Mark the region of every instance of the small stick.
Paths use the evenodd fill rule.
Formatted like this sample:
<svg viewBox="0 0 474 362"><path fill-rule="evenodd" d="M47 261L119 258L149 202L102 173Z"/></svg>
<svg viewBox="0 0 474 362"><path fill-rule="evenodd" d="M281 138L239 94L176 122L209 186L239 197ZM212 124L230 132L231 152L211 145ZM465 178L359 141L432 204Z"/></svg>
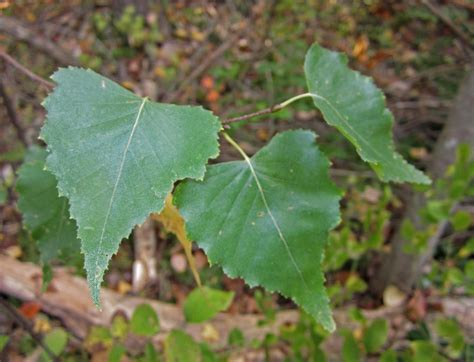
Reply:
<svg viewBox="0 0 474 362"><path fill-rule="evenodd" d="M11 123L15 129L18 139L22 142L24 146L29 146L26 138L18 116L15 110L12 100L8 94L2 80L0 80L0 97L2 97L7 113Z"/></svg>
<svg viewBox="0 0 474 362"><path fill-rule="evenodd" d="M273 113L280 111L283 107L282 108L281 104L277 104L268 108L255 112L223 120L222 123L226 124L229 123L241 121L260 116Z"/></svg>
<svg viewBox="0 0 474 362"><path fill-rule="evenodd" d="M281 103L277 104L265 109L255 112L227 119L222 120L222 123L225 124L241 121L267 114L274 113L279 111L287 106L292 103L300 99L311 97L314 98L321 98L319 95L311 93L303 93L305 94L300 94L289 99Z"/></svg>
<svg viewBox="0 0 474 362"><path fill-rule="evenodd" d="M24 330L26 330L39 346L41 346L44 350L50 357L54 362L59 362L60 360L56 354L52 352L48 345L47 347L39 335L35 333L30 323L21 316L14 307L11 306L7 301L0 297L0 304L13 318Z"/></svg>
<svg viewBox="0 0 474 362"><path fill-rule="evenodd" d="M8 63L15 67L15 68L19 70L31 79L37 82L46 88L46 89L51 90L54 86L54 84L39 76L28 69L2 50L0 50L0 58L2 58Z"/></svg>

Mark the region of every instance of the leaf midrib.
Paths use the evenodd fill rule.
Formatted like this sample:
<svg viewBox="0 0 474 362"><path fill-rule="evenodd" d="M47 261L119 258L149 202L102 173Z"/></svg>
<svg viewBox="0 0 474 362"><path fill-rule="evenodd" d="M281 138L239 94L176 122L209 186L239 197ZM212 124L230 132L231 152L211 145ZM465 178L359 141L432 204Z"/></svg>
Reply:
<svg viewBox="0 0 474 362"><path fill-rule="evenodd" d="M244 161L248 164L251 174L255 181L262 200L265 208L269 215L276 230L279 237L282 242L289 257L291 261L302 281L305 287L308 288L308 286L302 272L297 263L289 247L289 245L277 221L272 212L266 199L265 193L254 168L251 160L248 156L244 155Z"/></svg>
<svg viewBox="0 0 474 362"><path fill-rule="evenodd" d="M116 179L109 203L106 215L102 229L101 234L98 245L99 254L101 254L102 249L103 241L111 210L114 202L115 196L122 174L128 151L134 135L136 131L144 106L148 98L143 98L139 108L129 137L126 145L123 152L121 162L119 168L118 174ZM98 267L99 258L96 258L95 269L95 273L97 273Z"/></svg>
<svg viewBox="0 0 474 362"><path fill-rule="evenodd" d="M394 160L387 157L372 146L370 142L369 142L356 131L351 125L330 101L326 98L318 94L311 92L310 94L315 98L319 99L323 101L328 104L331 109L336 115L359 139L361 141L379 157L379 162L368 161L368 162L383 166L383 165L380 161L384 161L388 163ZM413 176L404 168L398 168L399 171L405 172L405 176L410 178ZM389 150L395 154L399 154L393 148L393 145L389 144L388 147L392 149Z"/></svg>

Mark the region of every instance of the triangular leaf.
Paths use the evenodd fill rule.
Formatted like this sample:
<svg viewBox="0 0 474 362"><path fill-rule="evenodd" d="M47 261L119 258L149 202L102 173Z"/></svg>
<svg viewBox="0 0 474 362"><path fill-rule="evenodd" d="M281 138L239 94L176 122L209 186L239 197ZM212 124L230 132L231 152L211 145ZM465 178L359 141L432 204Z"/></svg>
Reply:
<svg viewBox="0 0 474 362"><path fill-rule="evenodd" d="M313 132L298 130L285 132L274 137L270 143L250 159L224 163L209 166L203 182L187 181L178 186L175 196L175 202L186 221L187 234L205 250L211 263L219 263L230 277L242 277L250 286L261 285L270 291L278 291L293 299L329 330L335 329L324 287L324 277L320 266L328 233L339 221L339 204L340 192L333 184L328 175L329 162L316 146Z"/></svg>
<svg viewBox="0 0 474 362"><path fill-rule="evenodd" d="M181 106L155 103L137 96L115 83L89 70L69 68L57 71L52 78L59 84L44 103L49 115L40 136L47 142L50 154L47 160L47 168L57 177L59 192L69 198L71 215L78 223L78 235L82 242L82 250L85 256L85 266L93 299L98 305L100 284L110 259L117 250L121 240L129 235L134 226L143 222L151 212L158 212L162 209L166 195L171 191L174 182L188 177L198 179L203 177L207 160L218 155L217 133L221 127L217 118L201 107Z"/></svg>
<svg viewBox="0 0 474 362"><path fill-rule="evenodd" d="M327 123L337 128L355 147L362 159L370 164L383 181L408 182L427 184L431 182L429 178L404 160L402 156L395 151L392 136L393 115L385 104L385 96L374 84L370 78L363 76L358 72L351 70L347 65L347 57L343 54L327 50L315 43L308 51L305 61L305 73L309 91L317 108L320 109Z"/></svg>
<svg viewBox="0 0 474 362"><path fill-rule="evenodd" d="M22 213L24 226L30 231L33 239L37 240L42 263L47 266L50 261L54 259L69 261L76 259L79 254L80 244L76 231L77 227L75 222L70 218L67 198L58 196L57 182L54 176L49 172L45 170L45 164L47 153L45 149L33 145L26 155L25 161L18 171L18 179L16 187L19 196L18 207ZM48 282L46 275L43 275L44 281Z"/></svg>

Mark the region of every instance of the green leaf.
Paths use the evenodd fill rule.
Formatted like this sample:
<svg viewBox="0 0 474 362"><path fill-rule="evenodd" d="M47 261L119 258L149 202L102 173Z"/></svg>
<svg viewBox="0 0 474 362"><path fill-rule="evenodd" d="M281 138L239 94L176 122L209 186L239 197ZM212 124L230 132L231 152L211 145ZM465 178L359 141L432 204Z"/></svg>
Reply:
<svg viewBox="0 0 474 362"><path fill-rule="evenodd" d="M0 206L4 205L6 202L8 198L8 190L6 186L0 181Z"/></svg>
<svg viewBox="0 0 474 362"><path fill-rule="evenodd" d="M67 345L68 341L68 334L64 329L60 328L56 328L49 332L44 338L44 342L47 347L57 356L58 356L63 352ZM45 361L51 361L51 359L47 353L43 352L41 359Z"/></svg>
<svg viewBox="0 0 474 362"><path fill-rule="evenodd" d="M145 362L153 362L160 361L158 354L155 348L151 342L149 340L145 346L144 356L142 360L140 361Z"/></svg>
<svg viewBox="0 0 474 362"><path fill-rule="evenodd" d="M461 285L464 281L464 275L463 273L459 268L455 267L450 267L447 272L447 277L446 277L449 282L455 285Z"/></svg>
<svg viewBox="0 0 474 362"><path fill-rule="evenodd" d="M363 336L363 340L367 353L374 353L379 351L385 343L387 339L388 335L388 325L386 320L382 319L375 319L365 331Z"/></svg>
<svg viewBox="0 0 474 362"><path fill-rule="evenodd" d="M64 261L70 261L79 257L80 243L76 233L76 223L70 219L67 198L58 196L57 182L54 176L49 172L45 170L46 150L39 147L32 147L28 152L24 163L20 168L18 174L19 175L16 187L19 195L18 206L22 213L24 226L30 231L33 239L37 240L42 262L45 266L53 259L60 259ZM43 280L47 280L51 277L46 266L44 270Z"/></svg>
<svg viewBox="0 0 474 362"><path fill-rule="evenodd" d="M209 345L208 345L205 343L201 343L200 345L202 362L223 362L224 360L219 359L217 355L213 352Z"/></svg>
<svg viewBox="0 0 474 362"><path fill-rule="evenodd" d="M339 222L339 201L341 192L334 186L328 175L329 160L317 149L314 133L307 131L297 130L282 133L273 138L271 142L251 158L209 166L203 182L189 180L178 186L174 200L186 222L186 229L189 237L205 250L210 262L220 264L230 277L242 277L250 286L261 285L271 291L277 291L292 298L328 330L333 331L335 327L331 314L328 297L324 288L324 278L321 268L324 247L330 230Z"/></svg>
<svg viewBox="0 0 474 362"><path fill-rule="evenodd" d="M241 329L237 328L233 328L229 333L228 338L228 344L232 346L237 346L242 347L245 343L245 337Z"/></svg>
<svg viewBox="0 0 474 362"><path fill-rule="evenodd" d="M345 362L357 362L361 360L361 350L359 346L357 341L351 332L347 330L343 332L344 339L342 349L342 360Z"/></svg>
<svg viewBox="0 0 474 362"><path fill-rule="evenodd" d="M463 333L457 321L450 319L441 319L436 321L435 328L440 337L444 338L448 343L448 348L447 352L451 358L456 359L460 358L465 347L465 343Z"/></svg>
<svg viewBox="0 0 474 362"><path fill-rule="evenodd" d="M180 330L174 330L169 333L164 343L165 357L166 362L200 362L202 359L200 346L195 342L191 336Z"/></svg>
<svg viewBox="0 0 474 362"><path fill-rule="evenodd" d="M0 335L0 351L1 353L7 344L10 338L9 336L5 335Z"/></svg>
<svg viewBox="0 0 474 362"><path fill-rule="evenodd" d="M458 256L462 258L466 258L470 256L472 254L474 254L474 238L470 238L463 247L459 250L458 255Z"/></svg>
<svg viewBox="0 0 474 362"><path fill-rule="evenodd" d="M212 318L219 312L226 310L230 305L233 299L235 292L227 292L213 289L206 287L198 287L189 294L184 303L184 312L186 320L193 323L199 323Z"/></svg>
<svg viewBox="0 0 474 362"><path fill-rule="evenodd" d="M113 319L110 328L110 332L113 337L118 339L123 341L126 337L128 333L129 329L129 324L125 316L121 315L122 314L117 314Z"/></svg>
<svg viewBox="0 0 474 362"><path fill-rule="evenodd" d="M158 333L160 328L159 323L158 317L154 309L150 305L146 304L142 304L137 306L133 313L130 323L130 328L131 332L137 335L150 337Z"/></svg>
<svg viewBox="0 0 474 362"><path fill-rule="evenodd" d="M367 288L368 287L366 283L361 277L356 274L351 274L347 280L345 286L348 290L349 291L353 293L357 293L364 292Z"/></svg>
<svg viewBox="0 0 474 362"><path fill-rule="evenodd" d="M358 72L351 70L347 65L347 59L345 55L322 48L319 44L314 44L307 53L305 61L305 73L309 91L317 108L321 111L327 123L335 127L352 143L363 160L369 163L383 181L408 182L427 184L431 182L428 177L405 161L402 156L395 151L391 134L393 122L393 116L385 104L385 96L374 84L370 78L363 76Z"/></svg>
<svg viewBox="0 0 474 362"><path fill-rule="evenodd" d="M58 70L52 77L58 84L55 89L43 103L49 115L40 135L48 145L47 168L57 177L59 193L69 198L71 215L78 223L78 235L82 242L88 281L94 302L100 304L100 284L111 257L115 254L122 239L128 236L134 226L143 222L150 213L159 211L163 208L165 197L171 190L175 181L189 177L199 179L204 176L207 160L218 155L217 132L222 128L217 118L201 107L181 106L156 103L137 96L115 83L90 70L71 68Z"/></svg>
<svg viewBox="0 0 474 362"><path fill-rule="evenodd" d="M393 350L387 350L383 352L380 357L380 362L397 362L397 353Z"/></svg>
<svg viewBox="0 0 474 362"><path fill-rule="evenodd" d="M446 360L441 357L437 351L436 346L431 343L427 341L416 341L411 343L411 347L413 354L412 362L440 362Z"/></svg>
<svg viewBox="0 0 474 362"><path fill-rule="evenodd" d="M466 211L457 211L453 216L452 214L451 220L450 220L456 232L457 231L462 231L468 229L472 222L472 217L470 213Z"/></svg>
<svg viewBox="0 0 474 362"><path fill-rule="evenodd" d="M111 349L108 355L108 362L121 362L123 357L124 356L126 352L126 348L122 345L114 345Z"/></svg>
<svg viewBox="0 0 474 362"><path fill-rule="evenodd" d="M355 322L364 325L366 324L367 320L366 318L360 309L356 307L351 307L350 309L349 307L348 313L349 317Z"/></svg>
<svg viewBox="0 0 474 362"><path fill-rule="evenodd" d="M90 330L83 344L86 349L90 351L101 349L108 349L112 348L114 342L113 339L114 339L109 328L98 326L93 326Z"/></svg>
<svg viewBox="0 0 474 362"><path fill-rule="evenodd" d="M474 260L471 260L467 261L464 267L464 272L465 276L469 279L474 280Z"/></svg>

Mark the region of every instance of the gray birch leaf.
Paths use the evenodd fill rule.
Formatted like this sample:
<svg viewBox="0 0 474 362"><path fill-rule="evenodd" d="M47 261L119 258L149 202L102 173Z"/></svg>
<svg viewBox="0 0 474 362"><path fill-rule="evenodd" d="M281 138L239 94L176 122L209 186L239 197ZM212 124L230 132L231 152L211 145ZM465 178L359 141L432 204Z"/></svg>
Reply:
<svg viewBox="0 0 474 362"><path fill-rule="evenodd" d="M188 178L200 179L204 176L207 160L218 155L217 134L221 127L217 118L210 112L198 107L156 103L136 95L110 80L90 70L71 68L58 70L52 78L58 84L44 103L47 112L47 120L40 135L48 146L47 168L57 177L60 194L68 197L70 204L70 213L78 225L78 235L82 243L88 282L94 302L100 306L99 289L110 259L115 254L122 239L128 236L134 226L143 222L150 213L160 211L163 207L165 198L177 180Z"/></svg>

